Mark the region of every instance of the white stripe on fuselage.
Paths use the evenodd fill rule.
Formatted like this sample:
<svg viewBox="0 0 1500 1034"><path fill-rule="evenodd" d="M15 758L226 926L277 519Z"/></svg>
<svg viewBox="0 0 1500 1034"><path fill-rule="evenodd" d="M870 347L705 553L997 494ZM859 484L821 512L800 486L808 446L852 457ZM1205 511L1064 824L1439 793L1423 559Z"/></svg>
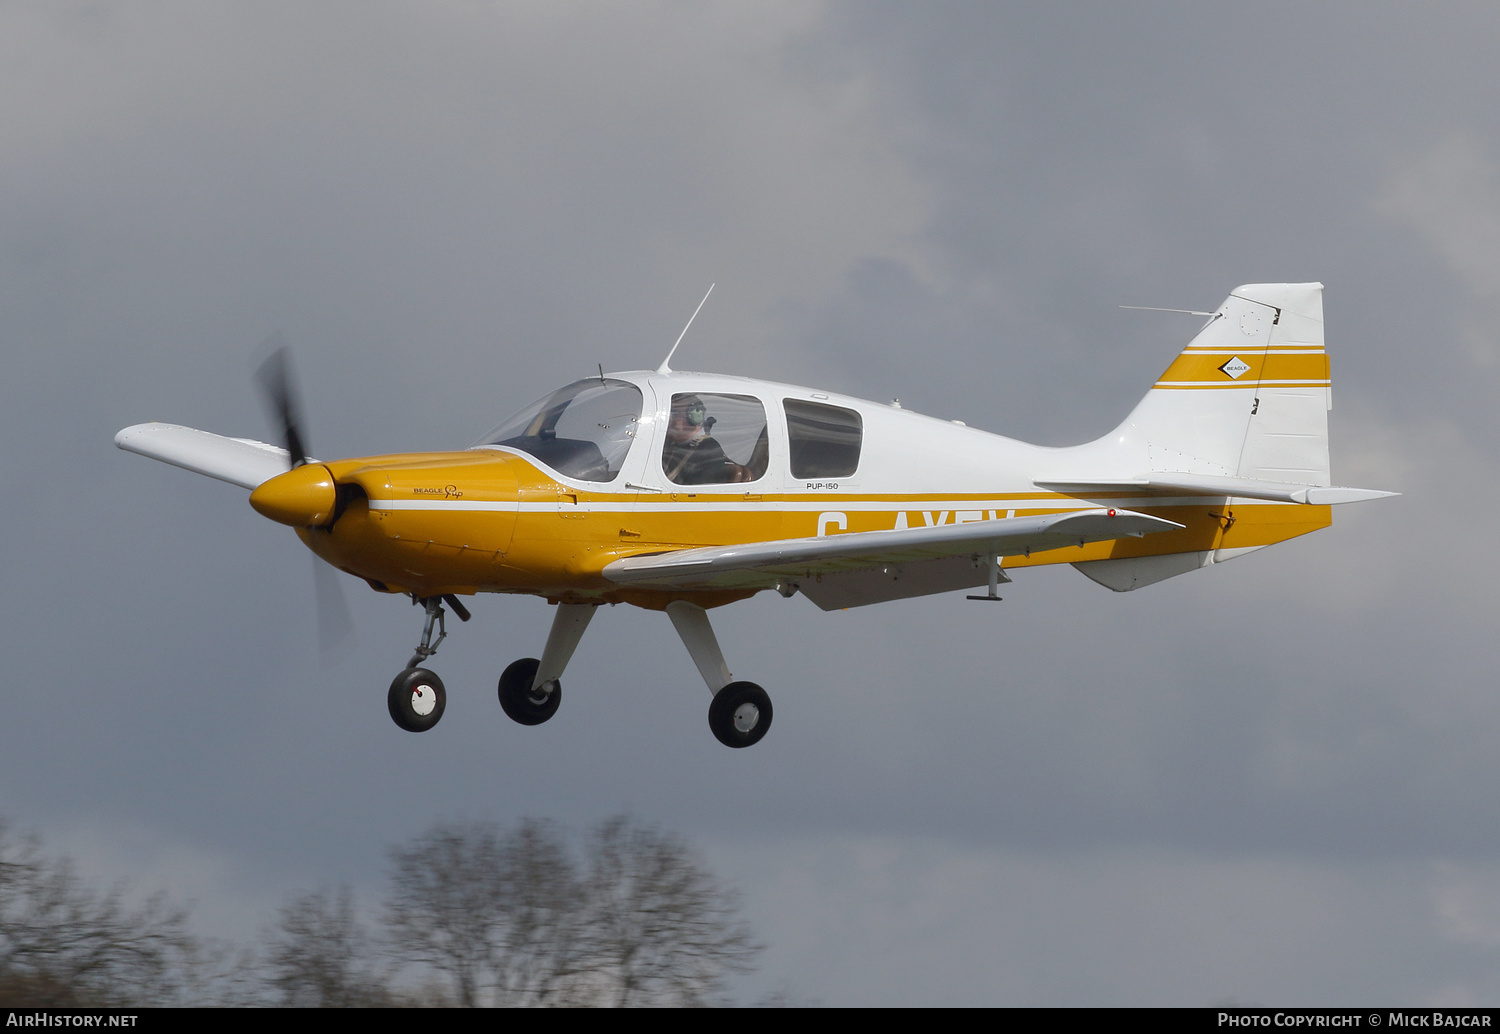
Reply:
<svg viewBox="0 0 1500 1034"><path fill-rule="evenodd" d="M592 513L803 512L841 511L846 512L929 512L1045 510L1070 510L1094 507L1088 499L1101 497L1058 498L997 498L977 500L852 500L826 496L813 501L751 501L735 499L721 502L649 500L634 501L536 502L473 501L458 499L369 500L370 509L389 511L518 512L529 513L582 512ZM1189 496L1146 496L1110 499L1112 505L1122 508L1204 505L1216 497L1193 495Z"/></svg>

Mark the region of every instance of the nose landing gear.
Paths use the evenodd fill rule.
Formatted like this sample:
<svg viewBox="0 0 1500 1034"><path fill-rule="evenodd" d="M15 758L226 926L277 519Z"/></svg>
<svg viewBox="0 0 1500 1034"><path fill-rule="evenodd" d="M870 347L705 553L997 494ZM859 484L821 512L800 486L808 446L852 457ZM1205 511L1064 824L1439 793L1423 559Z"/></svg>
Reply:
<svg viewBox="0 0 1500 1034"><path fill-rule="evenodd" d="M471 618L470 613L454 595L445 595L413 600L424 605L425 619L422 637L405 669L397 675L388 692L388 710L395 724L405 731L422 732L431 729L442 717L446 703L446 693L441 679L433 672L418 665L437 652L438 646L446 636L444 601L465 622ZM434 628L439 632L434 642L433 636Z"/></svg>

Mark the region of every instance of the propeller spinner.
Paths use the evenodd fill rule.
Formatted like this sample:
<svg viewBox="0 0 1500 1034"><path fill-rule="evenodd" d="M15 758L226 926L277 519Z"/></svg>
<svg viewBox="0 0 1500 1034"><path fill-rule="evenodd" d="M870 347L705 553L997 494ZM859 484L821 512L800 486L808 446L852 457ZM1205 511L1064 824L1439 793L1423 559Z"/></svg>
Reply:
<svg viewBox="0 0 1500 1034"><path fill-rule="evenodd" d="M250 504L262 515L281 523L300 528L325 528L331 526L337 511L337 492L333 477L326 467L310 461L305 450L299 394L295 386L289 351L279 330L266 341L273 350L256 374L267 407L281 432L281 442L288 454L289 472L264 482L251 493Z"/></svg>

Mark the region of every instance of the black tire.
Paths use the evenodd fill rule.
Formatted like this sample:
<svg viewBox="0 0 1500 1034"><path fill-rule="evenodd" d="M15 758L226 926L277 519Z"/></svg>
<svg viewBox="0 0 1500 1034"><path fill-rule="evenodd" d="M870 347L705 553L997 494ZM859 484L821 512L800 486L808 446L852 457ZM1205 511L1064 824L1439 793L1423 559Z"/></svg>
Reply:
<svg viewBox="0 0 1500 1034"><path fill-rule="evenodd" d="M446 695L443 683L435 673L423 668L408 668L399 673L391 685L388 695L388 706L391 717L401 729L411 732L425 732L437 724L445 710Z"/></svg>
<svg viewBox="0 0 1500 1034"><path fill-rule="evenodd" d="M731 682L714 696L709 712L709 723L714 735L721 743L733 748L748 747L760 741L769 729L774 715L769 695L758 685L747 681Z"/></svg>
<svg viewBox="0 0 1500 1034"><path fill-rule="evenodd" d="M500 703L506 715L519 724L533 726L544 723L554 715L560 706L561 692L560 680L555 680L551 692L538 696L533 694L532 685L539 667L539 660L535 658L524 658L514 662L506 668L499 680L498 693Z"/></svg>

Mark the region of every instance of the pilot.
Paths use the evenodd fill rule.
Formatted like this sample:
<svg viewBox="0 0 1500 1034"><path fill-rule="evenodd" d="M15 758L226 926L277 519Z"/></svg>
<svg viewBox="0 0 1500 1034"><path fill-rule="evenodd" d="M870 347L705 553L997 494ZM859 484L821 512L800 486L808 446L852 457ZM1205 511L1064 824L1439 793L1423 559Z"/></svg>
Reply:
<svg viewBox="0 0 1500 1034"><path fill-rule="evenodd" d="M715 418L707 416L706 406L699 396L690 394L674 396L666 434L666 442L663 454L663 470L673 483L693 485L748 481L752 479L750 469L728 459L720 445L710 434Z"/></svg>

